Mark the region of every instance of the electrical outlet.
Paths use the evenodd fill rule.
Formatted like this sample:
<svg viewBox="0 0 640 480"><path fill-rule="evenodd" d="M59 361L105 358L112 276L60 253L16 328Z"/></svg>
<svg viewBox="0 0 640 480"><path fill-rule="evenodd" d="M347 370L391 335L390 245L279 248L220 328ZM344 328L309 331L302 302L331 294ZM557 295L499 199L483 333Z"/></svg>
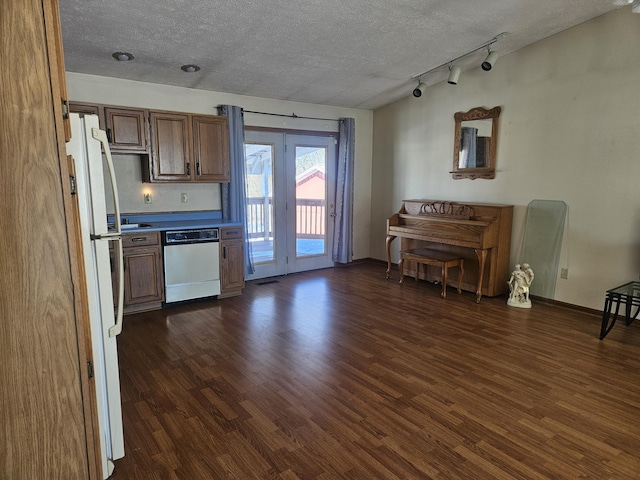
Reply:
<svg viewBox="0 0 640 480"><path fill-rule="evenodd" d="M563 279L568 279L568 268L561 268L560 274L560 278Z"/></svg>
<svg viewBox="0 0 640 480"><path fill-rule="evenodd" d="M183 192L182 194L181 192L181 203L188 203L188 197L187 193Z"/></svg>

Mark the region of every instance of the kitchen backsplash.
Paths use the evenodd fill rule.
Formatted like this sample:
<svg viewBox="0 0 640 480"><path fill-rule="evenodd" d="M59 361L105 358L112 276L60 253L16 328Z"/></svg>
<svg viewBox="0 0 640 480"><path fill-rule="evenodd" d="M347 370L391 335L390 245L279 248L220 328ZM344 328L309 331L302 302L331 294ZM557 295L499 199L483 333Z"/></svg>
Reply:
<svg viewBox="0 0 640 480"><path fill-rule="evenodd" d="M121 213L144 213L221 210L220 184L212 183L195 184L183 183L142 183L141 157L137 155L119 155L113 155L114 167L118 184ZM113 198L109 187L107 185L107 212L113 214L114 210ZM145 196L150 193L151 203L145 203ZM105 179L108 179L108 175L105 164ZM186 202L182 201L186 195Z"/></svg>

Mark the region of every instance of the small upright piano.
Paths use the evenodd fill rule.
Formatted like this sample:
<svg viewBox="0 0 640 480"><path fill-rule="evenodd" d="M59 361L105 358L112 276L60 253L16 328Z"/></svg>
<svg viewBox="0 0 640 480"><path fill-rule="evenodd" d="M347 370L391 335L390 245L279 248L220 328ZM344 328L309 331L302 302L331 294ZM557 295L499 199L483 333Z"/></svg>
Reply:
<svg viewBox="0 0 640 480"><path fill-rule="evenodd" d="M387 220L386 248L388 264L386 274L389 279L391 267L391 259L390 250L392 241L397 237L401 237L401 250L407 250L422 247L455 254L464 258L465 270L462 289L476 293L476 302L480 302L482 295L495 296L508 292L508 284L513 205L466 203L432 200L404 200L399 212ZM424 275L424 280L441 281L439 269L429 267ZM455 275L450 281L458 284ZM407 265L409 271L417 266Z"/></svg>

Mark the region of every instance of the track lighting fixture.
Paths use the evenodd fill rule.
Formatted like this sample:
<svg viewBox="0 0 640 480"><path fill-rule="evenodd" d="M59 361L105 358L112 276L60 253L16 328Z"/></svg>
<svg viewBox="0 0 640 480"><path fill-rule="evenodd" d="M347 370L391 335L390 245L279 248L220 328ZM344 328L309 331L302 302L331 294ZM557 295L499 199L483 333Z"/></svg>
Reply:
<svg viewBox="0 0 640 480"><path fill-rule="evenodd" d="M490 71L493 67L498 58L498 53L494 51L493 52L489 46L488 50L488 54L484 61L482 62L481 67L484 71Z"/></svg>
<svg viewBox="0 0 640 480"><path fill-rule="evenodd" d="M449 68L450 72L448 78L448 83L452 85L457 85L459 80L460 75L462 70L460 66L456 65L454 65Z"/></svg>
<svg viewBox="0 0 640 480"><path fill-rule="evenodd" d="M425 90L426 90L427 86L419 80L419 82L417 86L413 91L413 96L417 98L421 97Z"/></svg>
<svg viewBox="0 0 640 480"><path fill-rule="evenodd" d="M455 62L475 52L484 48L488 48L488 54L481 66L483 70L488 71L492 69L499 56L498 53L491 50L491 46L500 39L507 35L507 31L497 35L490 40L475 48L449 61L413 77L413 79L418 80L418 85L413 91L413 96L417 98L421 97L428 86L421 80L421 77L442 68L448 64L449 69L448 84L457 85L463 68L458 65L454 65ZM631 0L632 2L640 4L640 0ZM618 2L623 0L614 0Z"/></svg>

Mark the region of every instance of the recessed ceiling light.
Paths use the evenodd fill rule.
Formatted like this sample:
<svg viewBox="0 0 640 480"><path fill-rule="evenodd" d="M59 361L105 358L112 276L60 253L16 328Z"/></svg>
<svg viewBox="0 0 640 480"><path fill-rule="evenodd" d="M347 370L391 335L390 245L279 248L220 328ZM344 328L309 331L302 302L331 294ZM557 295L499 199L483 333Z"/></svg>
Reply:
<svg viewBox="0 0 640 480"><path fill-rule="evenodd" d="M181 66L181 70L188 73L192 73L196 72L200 70L200 67L196 65L192 64L188 65L185 65Z"/></svg>
<svg viewBox="0 0 640 480"><path fill-rule="evenodd" d="M132 54L125 52L116 52L112 54L112 57L119 61L129 61L134 59L134 57Z"/></svg>

